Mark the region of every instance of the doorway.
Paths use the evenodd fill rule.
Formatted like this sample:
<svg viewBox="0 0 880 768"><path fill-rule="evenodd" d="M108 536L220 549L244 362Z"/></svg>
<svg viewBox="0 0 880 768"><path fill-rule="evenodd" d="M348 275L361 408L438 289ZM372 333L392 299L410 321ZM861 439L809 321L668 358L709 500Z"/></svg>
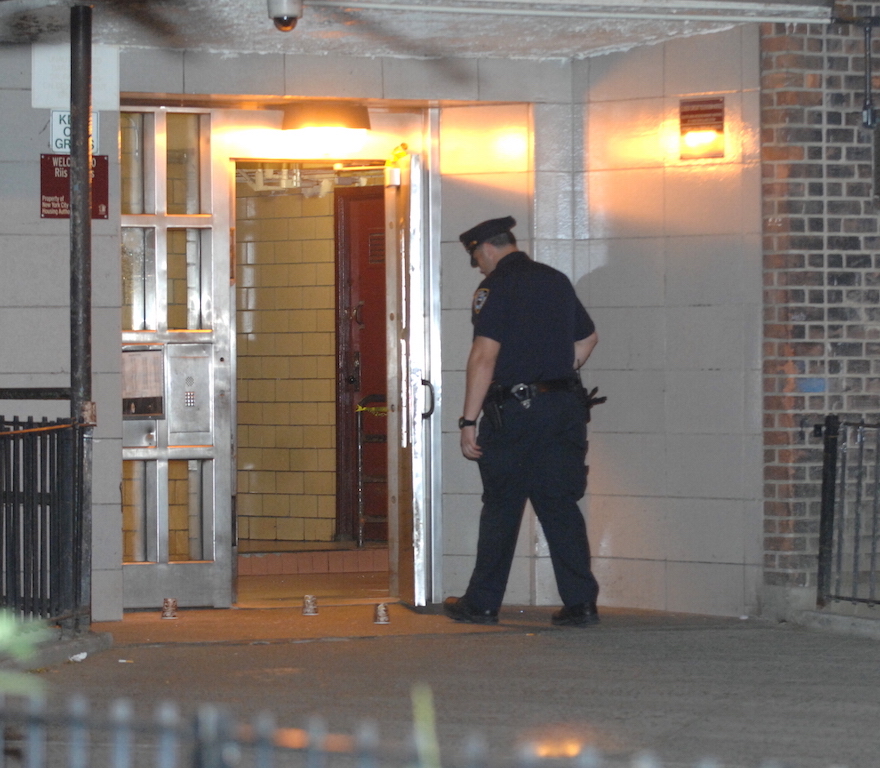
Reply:
<svg viewBox="0 0 880 768"><path fill-rule="evenodd" d="M379 508L387 513L387 489L381 488L383 446L381 403L371 400L368 411L357 411L367 387L372 395L384 395L385 365L383 199L383 163L271 162L239 162L236 167L237 469L238 604L275 604L311 593L323 598L381 600L389 595L387 529L374 523ZM360 510L370 510L369 526ZM369 501L362 490L369 485Z"/></svg>
<svg viewBox="0 0 880 768"><path fill-rule="evenodd" d="M425 273L423 176L419 156L401 142L385 161L273 161L255 160L251 131L265 131L263 150L277 132L271 112L129 106L122 115L123 409L123 604L126 609L154 607L172 594L182 607L229 607L246 595L242 579L269 576L276 601L304 594L353 594L360 585L376 603L390 595L420 607L430 594L434 546L432 450L438 438L429 350L440 345L426 324L423 305L437 318L438 282ZM355 526L352 505L337 505L338 467L351 474L339 457L337 404L342 398L339 343L336 194L368 187L384 189L386 403L384 467L381 462L382 429L366 424L345 427L350 435L360 429L379 454L354 467L375 481L370 493L387 499L387 521ZM437 119L423 123L421 113L388 111L377 113L374 158L403 135L430 146ZM359 299L343 309L359 328L365 317ZM356 399L354 413L382 414L382 405ZM366 246L366 263L382 259L378 237ZM291 591L289 580L295 575L312 581ZM354 350L372 350L379 342L360 339ZM381 395L378 382L363 385Z"/></svg>
<svg viewBox="0 0 880 768"><path fill-rule="evenodd" d="M336 424L337 446L337 539L357 542L359 548L369 542L388 544L387 369L386 333L386 281L384 189L376 185L336 190L335 207L337 294L337 403Z"/></svg>

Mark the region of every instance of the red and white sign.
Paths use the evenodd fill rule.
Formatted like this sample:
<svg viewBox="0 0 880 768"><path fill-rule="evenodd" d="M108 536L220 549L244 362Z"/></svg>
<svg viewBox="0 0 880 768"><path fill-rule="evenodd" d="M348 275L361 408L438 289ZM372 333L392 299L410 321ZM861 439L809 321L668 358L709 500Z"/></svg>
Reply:
<svg viewBox="0 0 880 768"><path fill-rule="evenodd" d="M70 218L70 155L62 154L41 154L41 201L40 214L41 218ZM108 156L95 155L92 159L92 219L108 219L109 185Z"/></svg>

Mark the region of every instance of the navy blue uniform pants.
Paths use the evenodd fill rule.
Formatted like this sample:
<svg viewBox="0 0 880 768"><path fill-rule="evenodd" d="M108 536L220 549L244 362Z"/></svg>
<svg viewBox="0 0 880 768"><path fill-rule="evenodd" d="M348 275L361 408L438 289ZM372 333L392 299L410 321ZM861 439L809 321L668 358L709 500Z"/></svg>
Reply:
<svg viewBox="0 0 880 768"><path fill-rule="evenodd" d="M503 600L525 504L530 499L547 541L560 597L566 606L595 602L599 589L590 567L590 553L584 520L578 504L586 489L586 411L575 394L564 392L541 394L532 399L528 409L515 399L505 400L503 411L503 424L500 430L495 430L484 416L480 423L478 442L484 452L479 464L484 489L476 563L465 597L473 607L483 610L498 610Z"/></svg>

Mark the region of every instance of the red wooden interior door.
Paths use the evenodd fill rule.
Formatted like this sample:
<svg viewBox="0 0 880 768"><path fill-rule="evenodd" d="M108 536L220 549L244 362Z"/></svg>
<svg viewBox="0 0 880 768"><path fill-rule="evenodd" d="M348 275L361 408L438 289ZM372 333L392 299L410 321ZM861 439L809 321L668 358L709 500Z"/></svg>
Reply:
<svg viewBox="0 0 880 768"><path fill-rule="evenodd" d="M388 538L387 505L387 418L385 414L387 378L386 355L386 289L384 214L384 189L378 186L335 190L337 289L337 539L387 542Z"/></svg>

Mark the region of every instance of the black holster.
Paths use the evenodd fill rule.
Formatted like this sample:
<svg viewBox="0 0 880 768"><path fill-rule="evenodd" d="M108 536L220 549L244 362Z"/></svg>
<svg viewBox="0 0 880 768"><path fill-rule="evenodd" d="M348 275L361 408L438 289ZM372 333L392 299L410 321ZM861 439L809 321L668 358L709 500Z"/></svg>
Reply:
<svg viewBox="0 0 880 768"><path fill-rule="evenodd" d="M502 388L499 384L492 383L483 404L483 413L495 431L501 430L503 423L503 407L502 405L504 396Z"/></svg>
<svg viewBox="0 0 880 768"><path fill-rule="evenodd" d="M598 390L598 386L589 391L582 385L575 390L586 410L586 423L590 423L591 419L591 409L596 405L602 404L606 402L607 396L600 397L596 397Z"/></svg>

